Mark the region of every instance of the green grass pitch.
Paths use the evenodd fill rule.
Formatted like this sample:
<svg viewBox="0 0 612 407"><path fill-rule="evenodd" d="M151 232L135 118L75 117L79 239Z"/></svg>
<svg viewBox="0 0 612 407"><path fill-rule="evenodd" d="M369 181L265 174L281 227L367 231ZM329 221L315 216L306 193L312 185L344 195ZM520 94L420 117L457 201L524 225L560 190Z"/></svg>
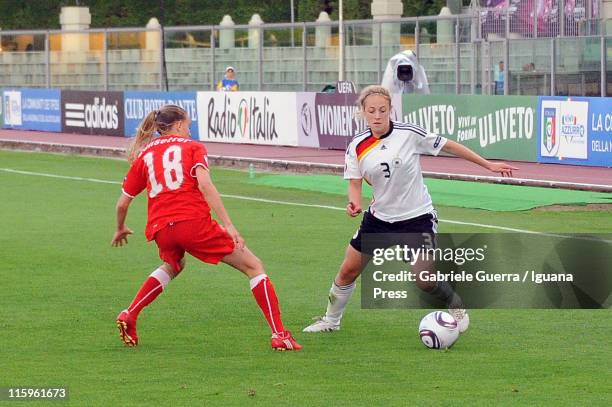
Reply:
<svg viewBox="0 0 612 407"><path fill-rule="evenodd" d="M302 353L275 353L269 349L269 330L251 295L246 277L224 265L213 267L188 258L186 269L153 304L144 310L139 320L140 347L133 349L122 346L114 322L119 311L127 306L144 279L159 263L155 244L147 244L143 235L146 213L144 196L138 197L131 209L127 224L136 231L126 248L111 248L110 241L115 227L114 204L120 192L120 185L0 172L0 300L0 386L69 386L70 397L68 402L41 402L36 405L113 406L150 405L216 405L220 406L281 405L329 406L352 405L444 406L501 405L612 405L612 315L609 310L472 310L472 326L450 351L428 351L418 340L417 325L425 310L360 310L358 289L346 313L342 331L327 335L305 335L300 330L324 310L328 289L343 256L343 251L359 222L338 211L225 198L226 207L251 249L262 259L277 289L286 325L304 346ZM611 211L500 213L438 206L440 218L551 232L611 232ZM0 151L0 168L121 182L128 166L122 161L57 155ZM213 177L221 193L276 200L343 207L345 197L251 185L245 172L213 169ZM440 232L483 231L479 227L441 223Z"/></svg>

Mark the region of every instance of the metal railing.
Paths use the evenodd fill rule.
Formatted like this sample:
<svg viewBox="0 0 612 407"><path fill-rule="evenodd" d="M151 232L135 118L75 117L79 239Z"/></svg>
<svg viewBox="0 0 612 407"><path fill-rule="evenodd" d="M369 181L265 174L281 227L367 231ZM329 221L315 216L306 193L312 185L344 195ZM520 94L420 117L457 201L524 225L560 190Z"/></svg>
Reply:
<svg viewBox="0 0 612 407"><path fill-rule="evenodd" d="M552 0L547 2L529 1L513 1L505 2L506 6L499 6L491 8L476 8L482 38L492 36L504 38L517 35L523 38L535 38L565 36L594 36L602 34L602 27L599 15L602 3L598 0Z"/></svg>
<svg viewBox="0 0 612 407"><path fill-rule="evenodd" d="M473 14L444 17L434 16L381 21L363 20L344 22L344 43L339 45L338 22L289 24L237 25L230 29L219 26L189 26L160 29L127 28L119 29L92 29L85 31L40 30L34 31L0 31L0 87L50 87L70 89L143 90L212 90L228 65L235 66L241 90L283 91L319 91L326 85L335 83L338 77L340 46L344 47L344 76L360 87L380 82L388 59L404 49L415 50L428 75L432 93L578 95L602 96L612 95L611 50L612 38L605 35L605 26L610 22L597 20L592 26L597 27L597 36L574 36L574 31L565 25L564 36L541 38L538 31L519 38L506 9L503 35L483 30L482 11ZM229 46L225 36L230 30L233 36Z"/></svg>

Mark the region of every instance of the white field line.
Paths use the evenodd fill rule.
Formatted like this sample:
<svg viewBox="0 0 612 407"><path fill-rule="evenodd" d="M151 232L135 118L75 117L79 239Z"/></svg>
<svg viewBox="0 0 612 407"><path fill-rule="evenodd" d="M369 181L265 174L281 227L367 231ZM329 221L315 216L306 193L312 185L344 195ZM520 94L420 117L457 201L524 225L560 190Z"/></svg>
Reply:
<svg viewBox="0 0 612 407"><path fill-rule="evenodd" d="M504 177L442 172L430 171L423 171L423 175L428 178L453 179L465 181L496 183L507 185L516 185L559 188L575 189L580 186L586 190L599 189L603 192L608 192L612 186L608 184L598 184L538 179L509 177ZM213 159L234 161L252 163L259 163L273 165L291 165L342 170L345 166L341 164L336 164L277 159L257 158L252 158L237 156L227 156L210 154L209 158ZM16 139L2 139L2 141L38 145L44 145L76 148L80 149L85 148L91 148L97 150L102 150L123 152L127 151L125 147L116 147L61 143L54 143L43 141L27 141Z"/></svg>
<svg viewBox="0 0 612 407"><path fill-rule="evenodd" d="M345 211L345 208L325 205L309 204L296 202L282 201L237 195L221 194L223 198L251 201L283 205L325 209L341 211ZM513 228L495 225L477 223L460 221L445 219L439 219L439 221L451 224L473 226L483 228L500 230L519 233L530 234L552 237L560 237L564 238L568 235L546 233L523 229ZM0 168L0 171L17 174L79 181L107 184L121 185L121 182L91 178L68 176L53 174L18 170L7 168ZM584 240L593 240L602 241L598 239L590 239L585 236Z"/></svg>
<svg viewBox="0 0 612 407"><path fill-rule="evenodd" d="M45 173L34 172L18 170L7 168L0 168L0 171L17 174L44 177L51 178L66 179L70 180L92 182L96 183L113 184L121 184L121 182L104 180L92 178L75 177L71 176L67 176Z"/></svg>

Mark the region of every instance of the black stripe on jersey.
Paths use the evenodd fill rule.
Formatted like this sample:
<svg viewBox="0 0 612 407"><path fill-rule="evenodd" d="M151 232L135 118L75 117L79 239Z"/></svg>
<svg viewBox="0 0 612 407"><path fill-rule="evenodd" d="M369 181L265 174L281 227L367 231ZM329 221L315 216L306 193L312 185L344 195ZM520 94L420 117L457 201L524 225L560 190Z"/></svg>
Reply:
<svg viewBox="0 0 612 407"><path fill-rule="evenodd" d="M427 136L428 132L426 129L420 126L415 125L408 123L397 123L395 127L399 129L410 130L424 137Z"/></svg>
<svg viewBox="0 0 612 407"><path fill-rule="evenodd" d="M427 129L417 125L406 123L400 123L402 124L397 124L396 128L411 130L419 134L424 136L428 134L428 133Z"/></svg>
<svg viewBox="0 0 612 407"><path fill-rule="evenodd" d="M422 137L426 137L428 133L428 131L418 126L409 126L409 130L410 129L414 132L422 136Z"/></svg>
<svg viewBox="0 0 612 407"><path fill-rule="evenodd" d="M414 127L423 131L427 132L427 129L423 127L412 123L405 122L391 121L398 127L407 127L409 126Z"/></svg>
<svg viewBox="0 0 612 407"><path fill-rule="evenodd" d="M371 134L370 128L366 128L366 129L357 134L353 137L353 141L354 140L367 134Z"/></svg>

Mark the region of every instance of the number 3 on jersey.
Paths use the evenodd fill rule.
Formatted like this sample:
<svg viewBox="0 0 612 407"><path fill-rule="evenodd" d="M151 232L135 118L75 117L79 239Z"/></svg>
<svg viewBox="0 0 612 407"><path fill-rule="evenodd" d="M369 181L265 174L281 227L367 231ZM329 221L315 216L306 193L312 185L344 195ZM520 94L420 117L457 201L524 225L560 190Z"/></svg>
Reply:
<svg viewBox="0 0 612 407"><path fill-rule="evenodd" d="M379 164L383 167L382 172L384 173L384 177L386 178L390 178L391 174L389 163L383 162Z"/></svg>
<svg viewBox="0 0 612 407"><path fill-rule="evenodd" d="M163 152L162 163L164 171L163 173L165 185L168 189L173 190L180 188L184 178L181 158L181 150L180 146L174 145L169 147ZM147 167L151 188L148 197L153 198L163 191L164 186L157 181L155 174L154 161L153 152L149 152L142 157Z"/></svg>

